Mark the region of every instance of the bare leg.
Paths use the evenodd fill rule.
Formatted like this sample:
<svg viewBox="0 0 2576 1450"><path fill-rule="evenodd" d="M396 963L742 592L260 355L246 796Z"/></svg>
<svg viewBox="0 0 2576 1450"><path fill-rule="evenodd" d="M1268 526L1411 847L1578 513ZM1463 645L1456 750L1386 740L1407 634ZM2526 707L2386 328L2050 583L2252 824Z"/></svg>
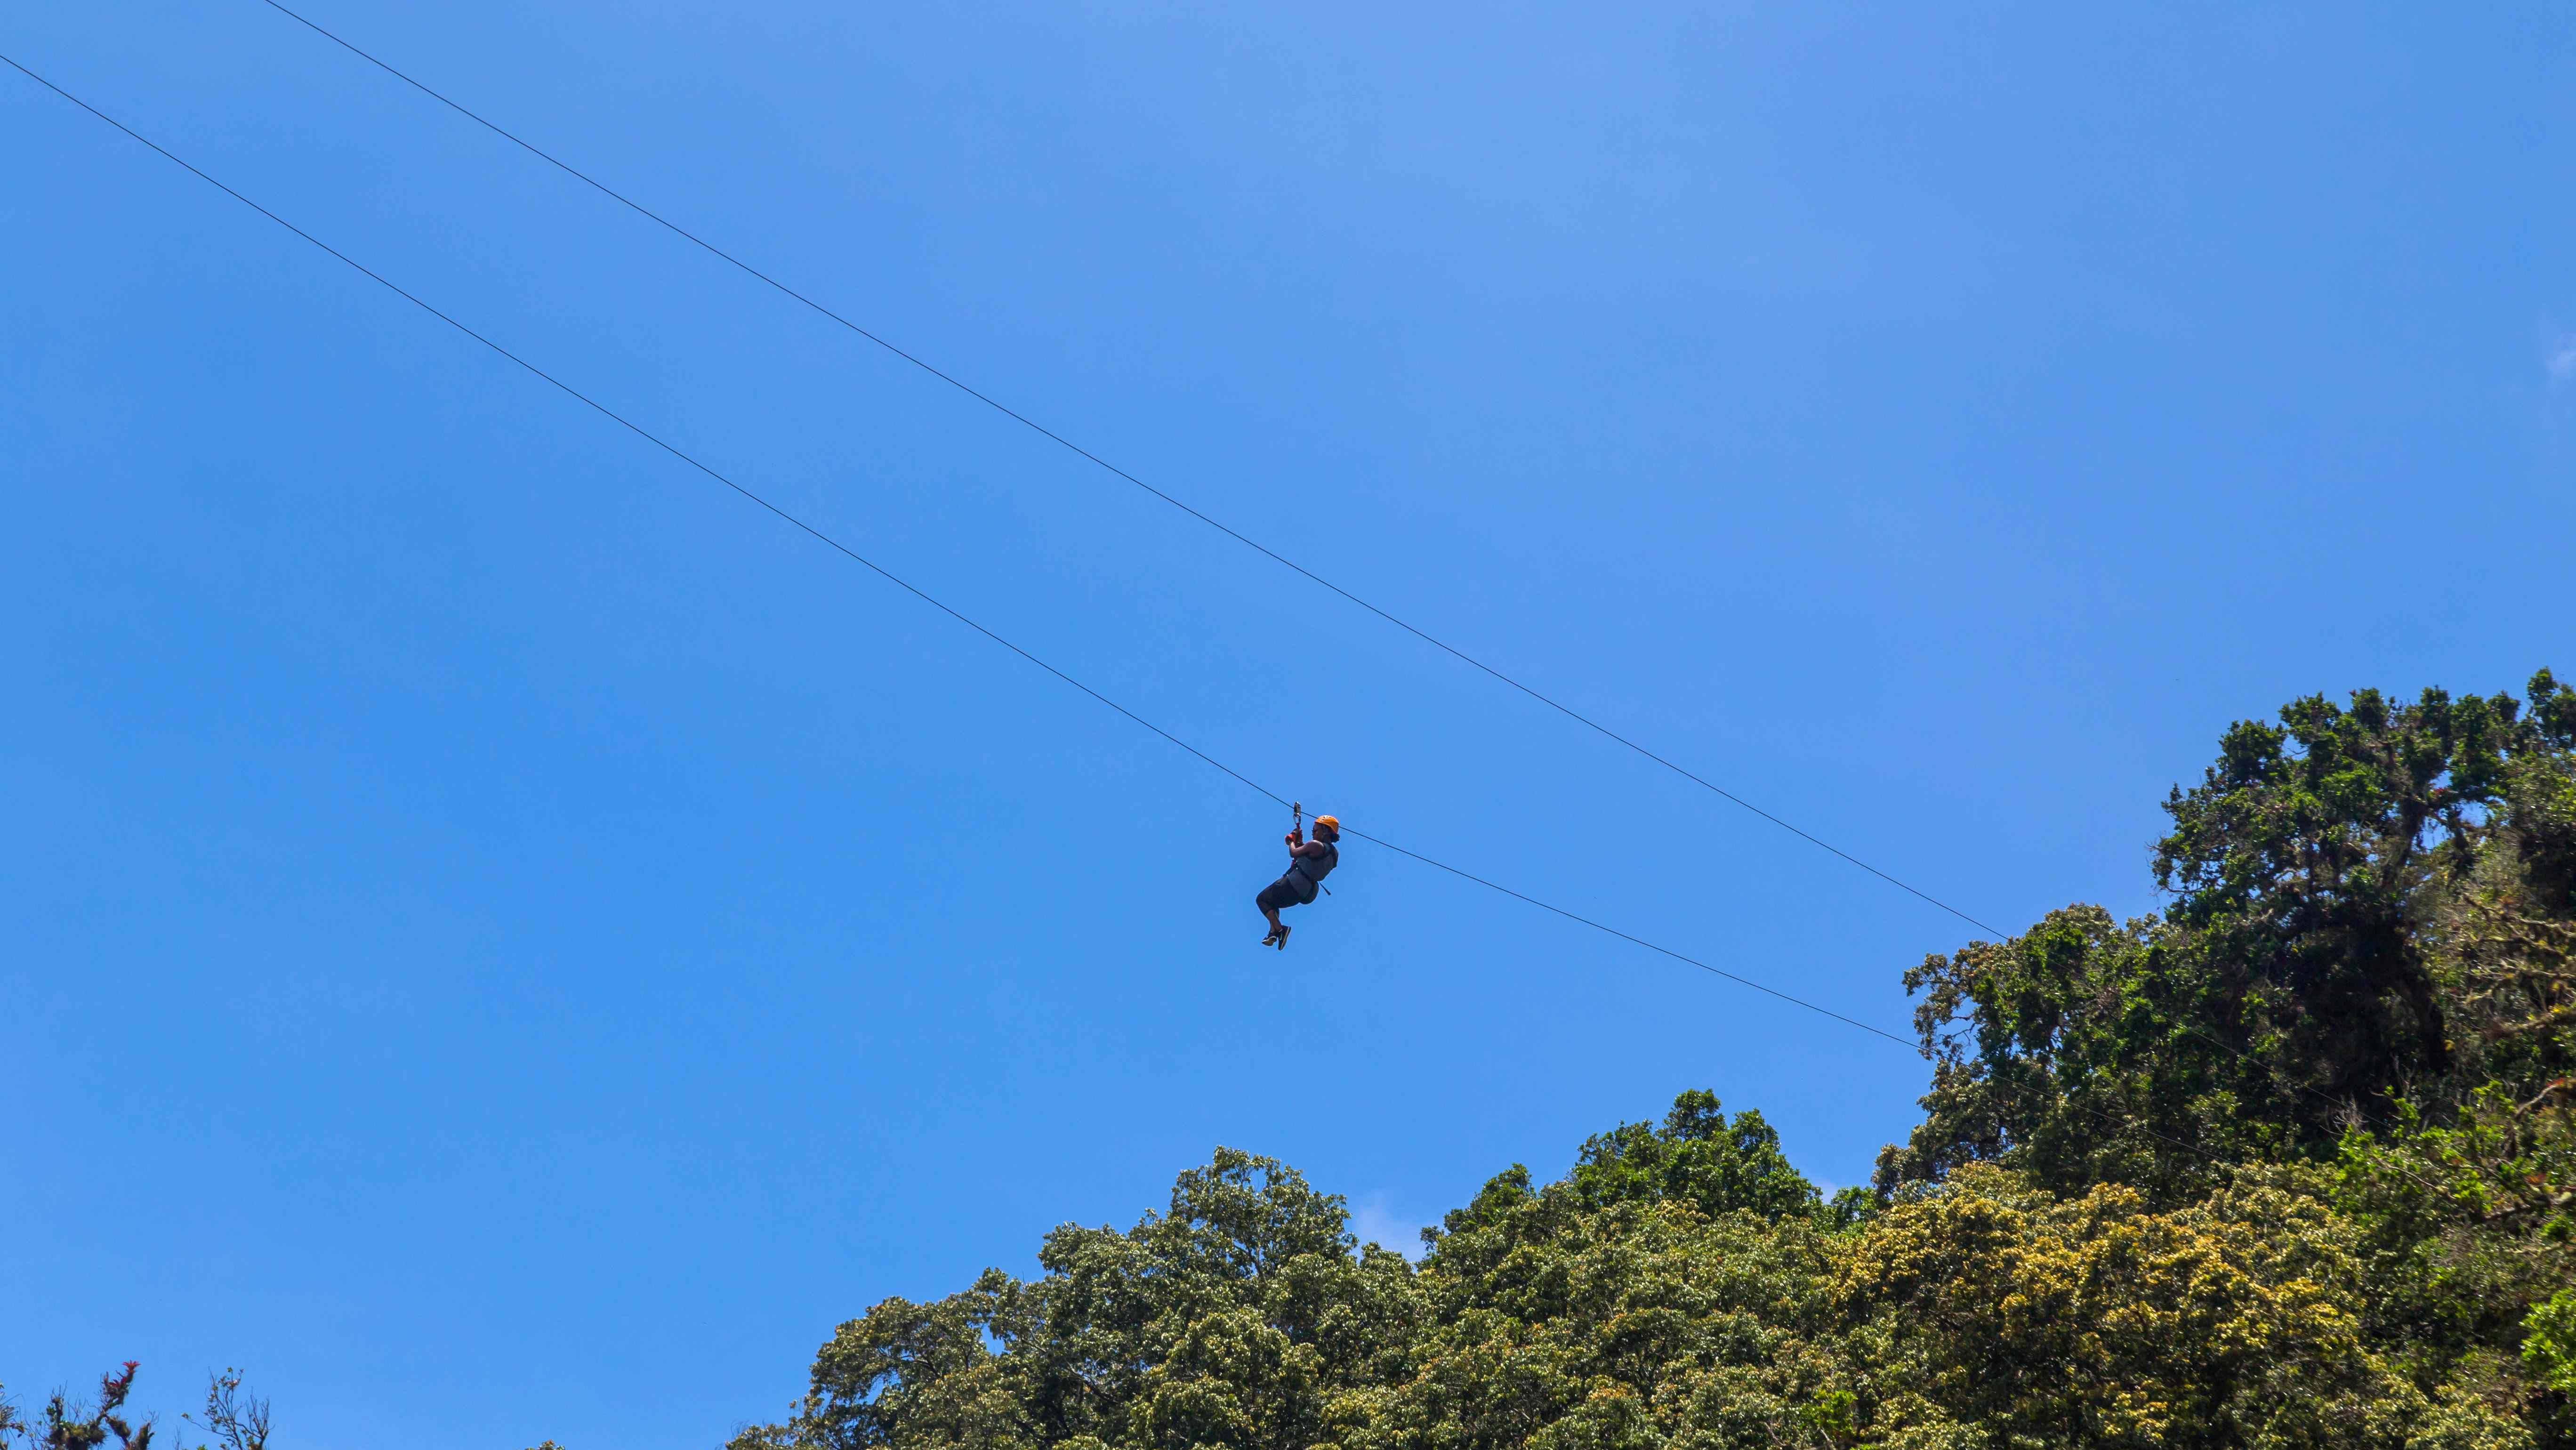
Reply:
<svg viewBox="0 0 2576 1450"><path fill-rule="evenodd" d="M1266 942L1277 936L1283 929L1277 908L1262 905L1261 909L1270 928L1270 936L1264 938Z"/></svg>

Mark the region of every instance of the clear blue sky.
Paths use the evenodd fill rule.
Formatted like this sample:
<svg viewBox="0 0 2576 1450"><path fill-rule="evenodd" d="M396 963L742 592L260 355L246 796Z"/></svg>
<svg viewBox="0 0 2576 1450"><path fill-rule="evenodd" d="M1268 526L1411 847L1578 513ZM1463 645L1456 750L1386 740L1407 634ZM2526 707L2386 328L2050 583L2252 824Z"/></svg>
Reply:
<svg viewBox="0 0 2576 1450"><path fill-rule="evenodd" d="M830 1326L888 1294L943 1294L1067 1220L1128 1224L1218 1142L1280 1155L1397 1240L1515 1160L1557 1174L1582 1137L1699 1086L1772 1117L1803 1169L1848 1184L1910 1123L1923 1065L1889 1045L1359 846L1285 954L1262 952L1249 895L1276 867L1280 811L592 417L13 73L0 73L0 425L6 951L0 958L0 1375L22 1398L139 1358L145 1400L175 1412L227 1362L279 1402L282 1446L694 1448L785 1407ZM2072 900L2143 912L2163 791L2196 775L2226 723L2311 691L2517 688L2536 665L2576 670L2576 286L2570 21L2561 7L1680 7L885 7L311 2L319 19L1216 515L1982 918L2013 926ZM1353 823L1902 1032L1901 971L1968 929L1482 679L784 303L247 0L18 7L0 48L1212 753Z"/></svg>

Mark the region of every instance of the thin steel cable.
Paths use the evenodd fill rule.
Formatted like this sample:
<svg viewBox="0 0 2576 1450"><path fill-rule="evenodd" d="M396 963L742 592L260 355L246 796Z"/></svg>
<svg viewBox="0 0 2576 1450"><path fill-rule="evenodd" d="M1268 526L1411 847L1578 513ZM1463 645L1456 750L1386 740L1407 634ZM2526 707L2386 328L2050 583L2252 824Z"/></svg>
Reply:
<svg viewBox="0 0 2576 1450"><path fill-rule="evenodd" d="M1289 806L1289 800L855 551L842 542L335 248L183 158L5 54L0 55L5 64L338 261L605 418L979 634L1274 803ZM1564 918L1914 1050L1916 1043L1841 1013L1568 910L1380 838L1360 836L1371 843Z"/></svg>
<svg viewBox="0 0 2576 1450"><path fill-rule="evenodd" d="M2003 941L2004 932L1776 815L1362 597L1101 456L747 262L276 0L261 0L271 8L410 87L795 302L1225 536L1562 715L1844 861Z"/></svg>
<svg viewBox="0 0 2576 1450"><path fill-rule="evenodd" d="M1791 1002L1896 1043L1912 1051L1919 1050L1918 1043L1698 960L1588 917L1573 912L1388 841L1345 826L1341 832L1546 911L1786 1001Z"/></svg>

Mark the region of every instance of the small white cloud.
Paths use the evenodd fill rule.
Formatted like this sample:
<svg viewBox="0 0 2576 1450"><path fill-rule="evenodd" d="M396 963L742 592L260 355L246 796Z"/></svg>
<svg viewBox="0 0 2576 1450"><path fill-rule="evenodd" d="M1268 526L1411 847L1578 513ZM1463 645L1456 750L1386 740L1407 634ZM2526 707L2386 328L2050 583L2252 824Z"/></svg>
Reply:
<svg viewBox="0 0 2576 1450"><path fill-rule="evenodd" d="M1373 1195L1364 1198L1350 1210L1349 1231L1363 1244L1374 1242L1382 1247L1411 1259L1418 1258L1423 1248L1419 1236L1420 1225L1428 1220L1415 1220L1388 1210L1382 1197Z"/></svg>
<svg viewBox="0 0 2576 1450"><path fill-rule="evenodd" d="M2576 382L2576 334L2562 334L2545 349L2544 366L2551 385L2558 386Z"/></svg>

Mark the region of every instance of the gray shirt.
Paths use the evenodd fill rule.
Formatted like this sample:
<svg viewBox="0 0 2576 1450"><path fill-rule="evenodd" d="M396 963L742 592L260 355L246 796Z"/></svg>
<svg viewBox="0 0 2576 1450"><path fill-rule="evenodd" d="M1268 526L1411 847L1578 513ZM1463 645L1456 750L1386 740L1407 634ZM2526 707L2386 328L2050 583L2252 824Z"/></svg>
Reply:
<svg viewBox="0 0 2576 1450"><path fill-rule="evenodd" d="M1319 885L1338 863L1338 848L1333 843L1320 840L1311 840L1301 847L1292 849L1293 860L1290 869Z"/></svg>

